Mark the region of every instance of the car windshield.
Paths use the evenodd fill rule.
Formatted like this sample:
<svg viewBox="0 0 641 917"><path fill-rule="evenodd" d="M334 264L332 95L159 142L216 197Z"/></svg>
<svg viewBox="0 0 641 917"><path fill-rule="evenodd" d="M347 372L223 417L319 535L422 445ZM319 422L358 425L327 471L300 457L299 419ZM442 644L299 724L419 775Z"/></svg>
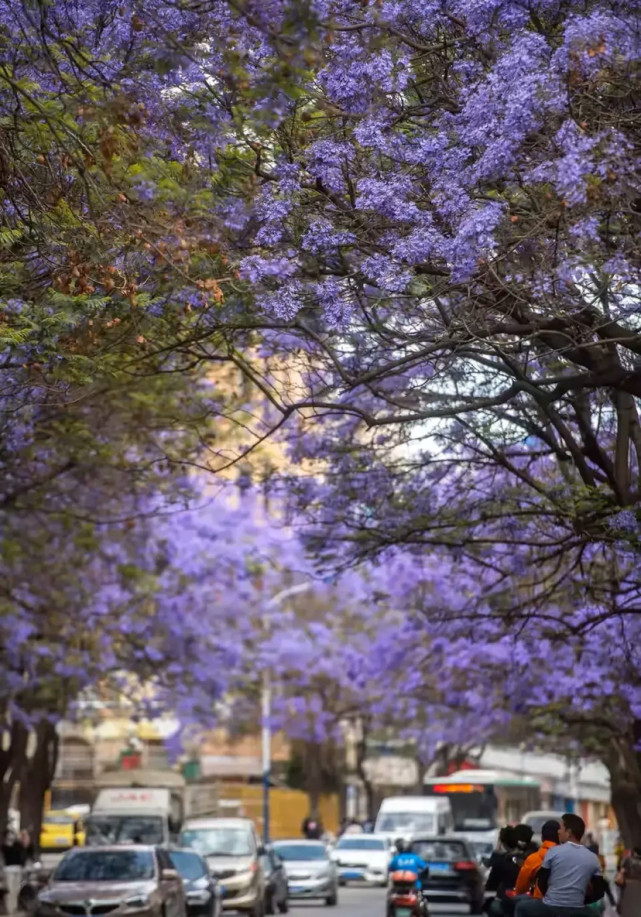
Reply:
<svg viewBox="0 0 641 917"><path fill-rule="evenodd" d="M45 816L43 820L43 825L67 826L72 825L74 821L73 817L68 815L50 815Z"/></svg>
<svg viewBox="0 0 641 917"><path fill-rule="evenodd" d="M183 879L190 880L195 880L203 877L206 873L206 869L204 861L198 854L181 851L169 851L170 858L174 867L179 873Z"/></svg>
<svg viewBox="0 0 641 917"><path fill-rule="evenodd" d="M340 840L337 846L337 849L377 851L382 851L386 850L384 841L363 837L348 837Z"/></svg>
<svg viewBox="0 0 641 917"><path fill-rule="evenodd" d="M152 845L158 845L164 843L163 820L160 816L105 816L95 815L90 819L87 831L87 839L90 844L138 843Z"/></svg>
<svg viewBox="0 0 641 917"><path fill-rule="evenodd" d="M323 860L328 858L327 850L323 844L303 844L289 843L287 844L278 844L275 849L279 857L285 862L294 861Z"/></svg>
<svg viewBox="0 0 641 917"><path fill-rule="evenodd" d="M251 856L256 852L251 833L247 828L221 827L214 828L188 829L181 834L180 842L182 846L191 847L198 851L203 856L230 856L242 857Z"/></svg>
<svg viewBox="0 0 641 917"><path fill-rule="evenodd" d="M152 879L154 875L154 859L151 852L136 850L103 851L97 849L93 850L74 851L66 856L61 862L54 873L54 882L115 881L127 882Z"/></svg>
<svg viewBox="0 0 641 917"><path fill-rule="evenodd" d="M430 833L435 831L434 816L428 813L409 813L398 812L384 814L376 827L378 831L393 833L398 831L400 833L406 832L415 833L420 831Z"/></svg>
<svg viewBox="0 0 641 917"><path fill-rule="evenodd" d="M469 859L469 854L464 843L459 841L447 841L446 840L417 840L411 844L411 851L419 856L425 861L456 861Z"/></svg>

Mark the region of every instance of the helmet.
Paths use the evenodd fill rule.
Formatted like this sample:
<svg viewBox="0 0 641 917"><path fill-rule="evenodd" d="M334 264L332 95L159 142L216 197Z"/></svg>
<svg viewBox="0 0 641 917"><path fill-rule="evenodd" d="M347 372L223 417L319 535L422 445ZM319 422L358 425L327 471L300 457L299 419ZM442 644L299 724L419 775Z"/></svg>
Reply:
<svg viewBox="0 0 641 917"><path fill-rule="evenodd" d="M402 853L406 850L407 846L404 838L398 838L395 842L395 846L398 853Z"/></svg>

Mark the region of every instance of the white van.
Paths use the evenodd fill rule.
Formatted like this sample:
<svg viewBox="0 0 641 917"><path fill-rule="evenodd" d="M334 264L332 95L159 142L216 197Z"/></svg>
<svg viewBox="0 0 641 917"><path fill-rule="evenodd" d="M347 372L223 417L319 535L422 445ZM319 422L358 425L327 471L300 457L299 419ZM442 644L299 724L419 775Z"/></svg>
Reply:
<svg viewBox="0 0 641 917"><path fill-rule="evenodd" d="M400 838L409 839L418 835L426 836L447 834L453 831L454 825L450 801L446 798L421 796L401 796L399 797L388 797L383 800L375 824L374 833L385 835L393 840Z"/></svg>
<svg viewBox="0 0 641 917"><path fill-rule="evenodd" d="M176 805L168 789L150 788L110 788L99 791L87 823L87 845L130 843L138 843L160 845L169 843L178 829Z"/></svg>

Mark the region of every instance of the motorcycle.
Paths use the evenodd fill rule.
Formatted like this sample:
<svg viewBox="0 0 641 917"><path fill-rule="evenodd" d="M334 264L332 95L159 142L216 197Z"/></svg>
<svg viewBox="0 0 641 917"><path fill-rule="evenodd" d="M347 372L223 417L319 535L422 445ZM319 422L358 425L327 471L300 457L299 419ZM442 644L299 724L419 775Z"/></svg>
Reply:
<svg viewBox="0 0 641 917"><path fill-rule="evenodd" d="M392 873L390 877L391 884L388 898L387 917L429 917L429 906L426 898L422 890L416 887L418 877L416 873L405 870ZM426 880L430 870L424 869L420 876L421 881Z"/></svg>
<svg viewBox="0 0 641 917"><path fill-rule="evenodd" d="M50 869L46 869L41 863L35 863L25 869L21 885L18 896L18 907L20 912L29 915L33 915L37 908L37 899L38 893L47 885L51 871Z"/></svg>

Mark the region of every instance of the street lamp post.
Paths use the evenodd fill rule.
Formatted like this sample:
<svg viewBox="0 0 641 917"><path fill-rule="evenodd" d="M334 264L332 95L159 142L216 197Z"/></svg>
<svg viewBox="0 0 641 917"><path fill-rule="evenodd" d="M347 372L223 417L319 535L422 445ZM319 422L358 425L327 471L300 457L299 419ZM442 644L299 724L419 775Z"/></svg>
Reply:
<svg viewBox="0 0 641 917"><path fill-rule="evenodd" d="M262 726L262 773L263 795L263 839L265 844L269 843L270 833L270 795L271 773L271 720L272 698L271 678L269 668L265 667L262 677L261 704ZM310 590L312 585L309 581L282 590L269 601L266 607L267 616L266 623L268 623L268 613L279 606L282 602L296 595Z"/></svg>

